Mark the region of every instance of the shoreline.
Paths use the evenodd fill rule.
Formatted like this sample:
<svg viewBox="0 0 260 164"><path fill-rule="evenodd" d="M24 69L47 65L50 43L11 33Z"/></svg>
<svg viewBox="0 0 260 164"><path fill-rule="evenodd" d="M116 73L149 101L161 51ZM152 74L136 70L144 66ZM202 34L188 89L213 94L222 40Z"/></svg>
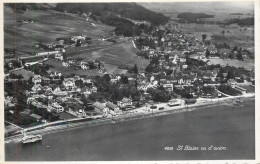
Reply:
<svg viewBox="0 0 260 164"><path fill-rule="evenodd" d="M228 101L232 101L235 99L241 99L245 101L249 101L256 96L253 94L248 94L245 96L238 96L222 98L221 100L216 99L215 98L213 102L212 100L209 102L204 102L200 99L202 102L190 105L186 107L181 106L173 107L171 108L177 108L175 109L171 109L160 111L159 110L152 113L150 112L146 113L144 112L140 113L123 115L111 118L99 119L98 119L91 121L85 121L81 122L69 123L64 125L60 125L45 127L42 129L38 130L34 130L26 133L30 135L37 134L46 135L48 134L55 133L72 129L87 127L92 126L103 125L128 121L132 121L136 120L149 118L162 116L164 115L168 115L186 112L189 112L197 110L203 110L203 109L221 105L228 105L231 103ZM22 134L19 135L10 137L6 139L5 140L5 144L16 142L14 143L20 142L23 136Z"/></svg>

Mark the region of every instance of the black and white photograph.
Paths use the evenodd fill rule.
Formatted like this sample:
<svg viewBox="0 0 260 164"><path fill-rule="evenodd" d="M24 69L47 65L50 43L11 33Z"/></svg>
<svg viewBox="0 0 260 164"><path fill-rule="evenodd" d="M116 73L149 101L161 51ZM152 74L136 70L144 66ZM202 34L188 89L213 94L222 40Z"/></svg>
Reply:
<svg viewBox="0 0 260 164"><path fill-rule="evenodd" d="M11 2L3 2L3 50L3 109L3 153L2 157L6 162L83 161L141 161L242 160L256 160L256 118L255 98L256 88L255 84L256 24L255 13L256 1L223 1L147 2L60 2L47 3Z"/></svg>

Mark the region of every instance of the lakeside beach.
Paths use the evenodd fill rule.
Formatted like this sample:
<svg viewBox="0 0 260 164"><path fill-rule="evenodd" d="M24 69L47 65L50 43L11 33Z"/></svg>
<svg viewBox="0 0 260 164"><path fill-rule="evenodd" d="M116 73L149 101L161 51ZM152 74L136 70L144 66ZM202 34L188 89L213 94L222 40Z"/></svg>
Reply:
<svg viewBox="0 0 260 164"><path fill-rule="evenodd" d="M20 143L11 143L5 144L6 160L31 161L48 160L52 161L67 160L73 161L88 160L129 160L133 159L140 160L154 160L201 159L212 159L222 157L221 159L254 159L254 101L249 98L241 103L242 106L229 106L224 104L220 106L211 107L207 107L202 110L196 110L188 112L181 112L177 114L171 114L148 118L135 120L131 120L118 123L102 124L95 126L86 126L78 128L71 128L67 130L56 133L44 134L42 142L28 145L23 145ZM178 145L209 146L211 145L227 147L228 154L224 151L165 151L164 148L168 146L177 147ZM149 136L149 141L145 139ZM64 152L58 154L55 152ZM50 148L45 147L50 145Z"/></svg>

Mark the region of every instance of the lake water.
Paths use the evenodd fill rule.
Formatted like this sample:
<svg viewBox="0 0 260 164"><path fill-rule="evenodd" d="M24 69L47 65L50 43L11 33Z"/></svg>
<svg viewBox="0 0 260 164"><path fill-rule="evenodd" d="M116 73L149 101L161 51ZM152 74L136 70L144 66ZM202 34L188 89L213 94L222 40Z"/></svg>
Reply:
<svg viewBox="0 0 260 164"><path fill-rule="evenodd" d="M243 102L244 107L222 106L188 112L130 121L123 122L112 124L78 128L50 134L43 135L43 142L26 145L19 143L11 143L5 144L5 157L7 161L88 161L97 160L102 161L106 160L110 161L133 160L198 160L231 159L255 159L255 122L254 101ZM176 150L179 145L195 147L205 147L208 149L211 145L215 147L226 147L226 150L189 150ZM165 150L166 146L174 150Z"/></svg>

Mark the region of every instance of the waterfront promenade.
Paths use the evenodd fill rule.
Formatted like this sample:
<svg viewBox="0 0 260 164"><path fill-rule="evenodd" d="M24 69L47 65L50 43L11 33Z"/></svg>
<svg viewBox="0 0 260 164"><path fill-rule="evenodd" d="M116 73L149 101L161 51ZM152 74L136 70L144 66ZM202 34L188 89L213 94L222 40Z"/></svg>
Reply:
<svg viewBox="0 0 260 164"><path fill-rule="evenodd" d="M36 126L23 129L27 134L43 134L56 132L68 129L85 126L92 126L102 124L107 124L125 121L130 120L139 119L158 116L163 115L177 113L182 112L186 112L204 108L217 106L221 104L230 104L233 100L238 99L250 97L254 97L254 94L247 94L239 96L232 96L228 97L211 99L205 98L199 98L195 104L188 104L190 105L185 104L183 99L181 105L172 107L170 107L165 103L153 104L157 106L157 109L151 109L145 106L126 112L116 116L109 115L108 117L100 119L96 119L91 121L85 118L78 118L67 120L58 121ZM20 142L23 136L23 131L18 135L12 136L4 139L6 143L13 142ZM157 110L161 107L165 108L162 110Z"/></svg>

